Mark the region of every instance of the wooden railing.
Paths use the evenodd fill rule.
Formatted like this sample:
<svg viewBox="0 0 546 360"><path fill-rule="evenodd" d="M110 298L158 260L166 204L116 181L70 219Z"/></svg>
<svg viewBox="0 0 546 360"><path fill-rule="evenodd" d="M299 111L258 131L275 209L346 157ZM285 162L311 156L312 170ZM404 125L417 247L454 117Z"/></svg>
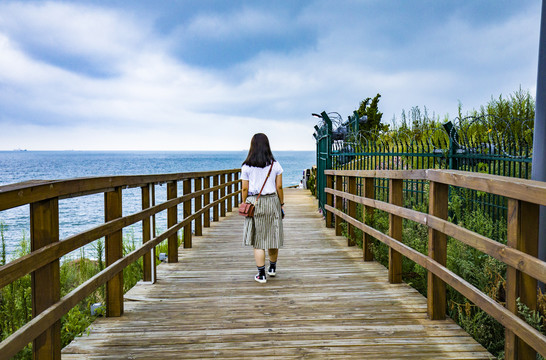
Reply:
<svg viewBox="0 0 546 360"><path fill-rule="evenodd" d="M31 253L0 267L0 289L30 272L32 288L32 307L33 319L0 343L0 358L10 358L32 341L34 359L61 359L60 318L100 286L106 283L106 296L105 303L107 316L119 316L123 314L123 269L143 256L143 281L155 282L155 246L168 238L168 262L178 262L178 231L183 228L184 248L192 247L192 222L196 236L202 235L202 227L210 226L212 208L212 220L217 221L234 207L238 207L240 190L239 169L219 171L154 175L103 177L50 181L33 181L0 187L0 211L28 204L30 208ZM60 298L60 258L64 255L105 236L105 254L107 267L62 298ZM105 223L59 241L59 200L104 192ZM122 234L123 228L142 221L142 246L123 257L122 251ZM142 211L122 217L122 189L140 187L142 198ZM155 214L167 210L167 230L155 236ZM155 205L155 185L167 183L167 201ZM184 219L177 221L178 204L183 204ZM177 196L178 181L182 181L183 196Z"/></svg>
<svg viewBox="0 0 546 360"><path fill-rule="evenodd" d="M491 175L449 170L411 170L359 171L327 170L326 224L330 227L335 226L336 234L342 235L341 222L348 223L349 238L354 237L354 227L363 231L363 257L366 262L374 259L369 244L372 237L389 246L388 280L392 283L402 282L402 255L428 270L427 291L428 314L431 319L439 320L446 318L446 283L452 287L499 322L505 327L505 359L535 359L536 351L546 357L546 337L518 316L517 299L534 311L537 307L537 280L546 283L546 263L538 259L538 231L539 205L546 206L546 183ZM448 186L456 186L508 197L507 241L506 245L480 235L447 221L448 215ZM447 235L506 264L506 308L498 303L446 267L447 253ZM423 213L403 207L403 180L429 180L429 214ZM428 256L402 243L402 218L410 220L428 227ZM389 231L386 235L371 226L375 208L389 213ZM389 179L389 203L374 199L374 178ZM366 214L364 223L356 219L356 204L363 204ZM357 179L361 179L362 196L357 196Z"/></svg>

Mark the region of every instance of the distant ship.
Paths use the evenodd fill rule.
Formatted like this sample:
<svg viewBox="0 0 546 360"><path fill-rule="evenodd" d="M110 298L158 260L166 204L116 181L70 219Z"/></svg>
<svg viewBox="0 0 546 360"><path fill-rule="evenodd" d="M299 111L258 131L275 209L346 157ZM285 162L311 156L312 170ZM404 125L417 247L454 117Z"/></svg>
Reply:
<svg viewBox="0 0 546 360"><path fill-rule="evenodd" d="M17 148L19 149L15 149L12 151L22 152L26 152L27 150L28 149L23 149Z"/></svg>

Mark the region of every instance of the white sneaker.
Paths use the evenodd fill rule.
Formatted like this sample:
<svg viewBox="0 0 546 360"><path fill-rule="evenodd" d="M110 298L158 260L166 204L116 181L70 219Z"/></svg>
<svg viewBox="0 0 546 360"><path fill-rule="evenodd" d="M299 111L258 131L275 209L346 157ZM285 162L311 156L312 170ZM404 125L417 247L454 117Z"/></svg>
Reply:
<svg viewBox="0 0 546 360"><path fill-rule="evenodd" d="M259 272L255 277L254 280L260 283L266 283L267 281L266 276L260 276Z"/></svg>

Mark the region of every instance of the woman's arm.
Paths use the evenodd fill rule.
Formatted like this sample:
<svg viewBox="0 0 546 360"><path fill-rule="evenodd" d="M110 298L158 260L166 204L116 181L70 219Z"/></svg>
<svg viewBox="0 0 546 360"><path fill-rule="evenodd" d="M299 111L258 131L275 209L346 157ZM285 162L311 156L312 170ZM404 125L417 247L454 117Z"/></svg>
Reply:
<svg viewBox="0 0 546 360"><path fill-rule="evenodd" d="M249 187L249 181L247 180L242 180L242 203L245 203L248 195Z"/></svg>
<svg viewBox="0 0 546 360"><path fill-rule="evenodd" d="M279 197L281 204L284 204L284 199L282 183L282 174L280 174L276 176L276 187L277 193Z"/></svg>

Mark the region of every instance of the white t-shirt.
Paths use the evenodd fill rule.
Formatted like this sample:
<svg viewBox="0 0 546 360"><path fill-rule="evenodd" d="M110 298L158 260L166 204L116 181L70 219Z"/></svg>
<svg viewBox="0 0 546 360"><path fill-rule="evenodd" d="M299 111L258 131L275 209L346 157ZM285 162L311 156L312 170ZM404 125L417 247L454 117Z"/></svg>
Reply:
<svg viewBox="0 0 546 360"><path fill-rule="evenodd" d="M249 180L249 195L257 195L263 185L269 171L270 165L263 168L249 166L244 164L241 169L241 180ZM262 195L276 193L276 176L283 173L283 169L278 161L274 161L270 176L266 183L262 192Z"/></svg>

